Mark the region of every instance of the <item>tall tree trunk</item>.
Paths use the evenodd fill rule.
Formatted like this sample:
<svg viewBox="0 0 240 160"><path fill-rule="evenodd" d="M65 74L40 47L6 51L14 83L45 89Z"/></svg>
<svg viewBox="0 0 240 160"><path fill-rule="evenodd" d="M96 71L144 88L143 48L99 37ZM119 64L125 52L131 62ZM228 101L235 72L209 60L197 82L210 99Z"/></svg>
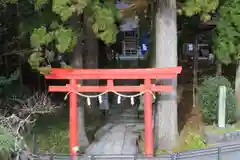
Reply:
<svg viewBox="0 0 240 160"><path fill-rule="evenodd" d="M84 60L84 68L93 69L99 68L98 67L98 50L99 52L98 45L98 39L97 39L95 34L92 29L92 25L87 16L84 17L85 29L85 35L86 33L85 41ZM96 97L95 99L91 99L91 105L90 107L88 106L85 107L88 115L90 115L88 119L89 120L91 121L91 118L93 118L92 120L96 121L96 119L101 118L100 115L101 114L100 110L98 106L98 100ZM99 80L86 80L85 82L84 80L84 85L88 85L95 86L99 84ZM91 93L94 94L98 94L96 93Z"/></svg>
<svg viewBox="0 0 240 160"><path fill-rule="evenodd" d="M78 141L80 145L81 150L79 151L83 150L88 147L89 143L86 132L85 127L84 107L84 99L82 97L78 97L78 132L79 136L78 137ZM71 63L73 68L83 68L83 45L81 41L79 40L77 43L76 47L74 48L73 55ZM79 81L80 84L82 84L82 81Z"/></svg>
<svg viewBox="0 0 240 160"><path fill-rule="evenodd" d="M157 68L170 67L177 67L177 35L176 4L176 0L157 0L156 19L156 61L155 63ZM165 149L169 150L173 148L176 144L178 133L177 110L177 78L172 80L165 80L160 82L163 84L171 84L174 89L172 93L164 94L161 93L161 95L158 99L156 104L156 108L155 131L156 141L159 149Z"/></svg>
<svg viewBox="0 0 240 160"><path fill-rule="evenodd" d="M92 29L92 25L91 23L85 15L84 21L85 25L85 32L86 36L85 43L86 50L85 48L84 66L85 68L89 68L94 69L98 68L98 40L95 34ZM97 85L98 83L98 81L89 81L87 82L91 82Z"/></svg>
<svg viewBox="0 0 240 160"><path fill-rule="evenodd" d="M240 61L238 61L237 64L236 72L235 83L235 94L237 101L237 108L236 115L238 119L239 122L240 118Z"/></svg>

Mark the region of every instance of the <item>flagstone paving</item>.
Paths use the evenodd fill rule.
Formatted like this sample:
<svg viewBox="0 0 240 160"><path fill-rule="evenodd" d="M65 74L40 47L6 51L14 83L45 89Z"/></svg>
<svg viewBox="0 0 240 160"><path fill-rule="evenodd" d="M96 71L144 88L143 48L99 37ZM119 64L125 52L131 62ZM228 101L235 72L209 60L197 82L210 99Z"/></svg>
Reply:
<svg viewBox="0 0 240 160"><path fill-rule="evenodd" d="M136 109L133 108L135 107L128 107L130 108L124 110L122 114L116 114L112 111L111 115L108 120L108 123L99 130L95 135L96 140L89 146L85 152L86 155L117 155L115 154L133 155L138 153L138 151L136 143L139 133L137 132L143 128L143 124L137 119Z"/></svg>

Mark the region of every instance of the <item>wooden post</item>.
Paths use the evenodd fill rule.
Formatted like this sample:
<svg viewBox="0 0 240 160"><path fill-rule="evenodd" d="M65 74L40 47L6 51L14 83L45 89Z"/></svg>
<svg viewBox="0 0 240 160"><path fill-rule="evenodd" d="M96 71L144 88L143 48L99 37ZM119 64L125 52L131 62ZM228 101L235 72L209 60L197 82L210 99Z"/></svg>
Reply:
<svg viewBox="0 0 240 160"><path fill-rule="evenodd" d="M70 132L70 142L69 146L70 154L71 158L75 158L77 156L77 152L76 148L78 148L78 115L77 98L77 94L74 92L76 92L77 84L77 80L75 79L71 79L70 82L71 91L75 91L70 93L70 113L69 118L70 118L69 122Z"/></svg>
<svg viewBox="0 0 240 160"><path fill-rule="evenodd" d="M147 91L144 95L144 116L145 134L145 155L148 156L153 156L153 139L152 122L152 94L148 92ZM151 80L146 78L144 84L146 88L150 88L151 86Z"/></svg>
<svg viewBox="0 0 240 160"><path fill-rule="evenodd" d="M198 82L198 72L197 74L198 70L198 53L199 55L198 50L198 36L195 37L194 50L193 65L193 107L196 107L197 103L196 90L197 90Z"/></svg>
<svg viewBox="0 0 240 160"><path fill-rule="evenodd" d="M223 128L225 128L226 118L226 87L224 86L220 86L219 89L219 93L218 108L218 127Z"/></svg>

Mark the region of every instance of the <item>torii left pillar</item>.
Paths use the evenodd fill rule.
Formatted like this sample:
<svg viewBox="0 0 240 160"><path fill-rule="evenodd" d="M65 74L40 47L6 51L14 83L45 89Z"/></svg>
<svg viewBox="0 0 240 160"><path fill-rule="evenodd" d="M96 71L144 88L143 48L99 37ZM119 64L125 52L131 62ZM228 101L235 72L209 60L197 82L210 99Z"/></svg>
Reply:
<svg viewBox="0 0 240 160"><path fill-rule="evenodd" d="M78 116L78 107L76 90L77 84L77 80L75 79L71 79L69 89L73 92L70 92L70 106L71 106L69 119L70 135L69 147L70 151L70 155L74 157L75 156L77 156L78 146L78 120L77 122Z"/></svg>

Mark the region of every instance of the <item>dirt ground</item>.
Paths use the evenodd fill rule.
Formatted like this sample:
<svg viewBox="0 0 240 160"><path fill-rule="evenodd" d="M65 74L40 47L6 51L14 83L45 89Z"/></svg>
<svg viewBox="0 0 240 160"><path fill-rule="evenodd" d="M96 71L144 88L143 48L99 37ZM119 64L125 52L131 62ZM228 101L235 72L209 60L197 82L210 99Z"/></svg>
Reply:
<svg viewBox="0 0 240 160"><path fill-rule="evenodd" d="M179 76L179 83L178 88L182 88L182 92L178 107L178 114L179 130L180 132L184 129L188 128L188 130L190 129L195 130L199 130L203 124L201 109L200 110L199 106L193 107L193 68L191 63L182 63L179 65L183 67L182 73ZM210 65L206 63L199 63L198 66L198 85L200 85L202 80L202 77L215 74L215 67L214 65Z"/></svg>
<svg viewBox="0 0 240 160"><path fill-rule="evenodd" d="M189 135L193 133L196 134L201 134L204 123L203 122L201 110L198 106L194 107L193 106L193 68L191 65L187 64L182 64L183 70L181 74L179 76L178 90L181 90L180 92L178 91L178 96L180 97L178 103L178 124L180 136L178 140L178 144L175 149L174 147L174 152L178 152L184 150L184 149L186 145L185 141L189 138ZM197 74L200 75L204 74L204 72ZM201 80L199 77L199 82L198 82L200 85Z"/></svg>
<svg viewBox="0 0 240 160"><path fill-rule="evenodd" d="M187 126L195 130L195 129L199 129L199 127L203 124L201 111L199 107L193 107L192 98L192 92L188 90L187 91L183 91L183 95L182 93L183 98L182 99L180 103L179 101L178 112L178 116L179 128L179 132L180 132Z"/></svg>

